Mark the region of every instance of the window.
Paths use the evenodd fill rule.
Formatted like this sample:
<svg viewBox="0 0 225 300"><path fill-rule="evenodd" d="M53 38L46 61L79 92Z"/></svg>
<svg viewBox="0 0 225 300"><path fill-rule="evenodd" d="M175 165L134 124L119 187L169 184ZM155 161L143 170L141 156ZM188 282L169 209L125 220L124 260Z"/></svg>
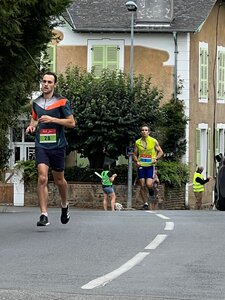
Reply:
<svg viewBox="0 0 225 300"><path fill-rule="evenodd" d="M210 145L211 132L209 128L208 129L208 124L202 124L204 123L200 124L196 130L196 144L195 148L196 156L195 160L196 162L196 166L203 166L204 168L204 175L202 176L207 176L207 174L210 174L211 155L211 147L210 149L211 143Z"/></svg>
<svg viewBox="0 0 225 300"><path fill-rule="evenodd" d="M217 64L217 100L222 103L225 102L225 47L218 47L217 58L218 63Z"/></svg>
<svg viewBox="0 0 225 300"><path fill-rule="evenodd" d="M9 161L10 165L11 166L12 166L17 162L15 161L24 160L34 160L35 158L35 148L34 137L26 134L24 126L21 127L10 129L11 135L11 141L10 146L12 150L12 154Z"/></svg>
<svg viewBox="0 0 225 300"><path fill-rule="evenodd" d="M208 44L202 43L200 43L199 52L199 101L202 102L208 102Z"/></svg>
<svg viewBox="0 0 225 300"><path fill-rule="evenodd" d="M108 69L112 71L123 70L124 60L124 41L120 40L101 39L103 40L89 40L88 43L88 69L89 73L93 68L95 73L96 77L100 76L103 69Z"/></svg>
<svg viewBox="0 0 225 300"><path fill-rule="evenodd" d="M47 70L52 72L56 72L56 46L49 44L46 50L46 51L43 56L42 63L42 64L46 71Z"/></svg>
<svg viewBox="0 0 225 300"><path fill-rule="evenodd" d="M217 128L215 130L215 155L219 154L220 153L224 154L225 152L225 124L219 123L218 125L217 123Z"/></svg>

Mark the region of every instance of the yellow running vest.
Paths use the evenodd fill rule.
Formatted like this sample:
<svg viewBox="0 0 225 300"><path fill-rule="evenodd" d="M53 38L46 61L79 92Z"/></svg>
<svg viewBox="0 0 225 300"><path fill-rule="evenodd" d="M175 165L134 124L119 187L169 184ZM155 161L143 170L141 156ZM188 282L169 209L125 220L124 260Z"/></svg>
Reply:
<svg viewBox="0 0 225 300"><path fill-rule="evenodd" d="M157 154L155 147L157 142L156 139L153 138L148 136L146 139L146 149L143 145L142 142L142 138L138 139L135 143L136 148L137 146L138 152L138 161L141 166L148 166L155 165L152 163L152 159L156 158Z"/></svg>

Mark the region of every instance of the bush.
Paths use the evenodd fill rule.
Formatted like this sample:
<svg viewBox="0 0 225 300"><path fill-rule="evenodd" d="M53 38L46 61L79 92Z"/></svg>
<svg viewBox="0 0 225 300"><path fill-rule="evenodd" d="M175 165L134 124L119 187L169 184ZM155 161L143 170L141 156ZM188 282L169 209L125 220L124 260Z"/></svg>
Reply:
<svg viewBox="0 0 225 300"><path fill-rule="evenodd" d="M163 183L167 186L172 187L181 187L181 186L186 184L189 180L189 170L187 165L179 162L160 161L157 166L158 177L159 177L161 183Z"/></svg>
<svg viewBox="0 0 225 300"><path fill-rule="evenodd" d="M189 173L188 166L184 164L178 162L160 161L157 165L158 175L161 183L165 183L164 184L169 187L179 187L186 184L189 179ZM86 182L101 183L101 179L93 173L96 171L101 174L102 169L91 169L87 167L79 167L76 166L72 167L67 167L65 170L65 177L68 182ZM37 169L35 165L35 161L31 160L29 161L21 161L17 162L17 168L21 168L24 169L24 179L25 183L37 183ZM116 178L114 184L127 184L128 166L126 165L120 165L112 168L113 173L117 173L118 176ZM138 173L135 168L133 171L133 183ZM53 181L51 170L49 172L49 181Z"/></svg>

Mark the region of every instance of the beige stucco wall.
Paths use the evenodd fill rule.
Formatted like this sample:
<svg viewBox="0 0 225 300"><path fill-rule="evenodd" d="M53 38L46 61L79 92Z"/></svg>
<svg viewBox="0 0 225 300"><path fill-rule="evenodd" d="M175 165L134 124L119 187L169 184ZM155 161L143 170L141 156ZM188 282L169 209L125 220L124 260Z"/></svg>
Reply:
<svg viewBox="0 0 225 300"><path fill-rule="evenodd" d="M164 66L163 63L167 61L169 56L167 52L160 50L151 49L146 47L138 46L134 46L134 71L135 75L141 74L145 76L151 76L152 80L152 85L158 87L159 90L163 92L164 97L161 102L163 103L171 99L173 86L173 66ZM57 60L57 73L64 73L67 67L78 66L82 68L83 70L87 70L87 46L62 46L58 45L56 50ZM124 60L124 71L129 74L130 66L130 47L125 45Z"/></svg>
<svg viewBox="0 0 225 300"><path fill-rule="evenodd" d="M78 66L83 69L87 71L87 47L85 46L57 46L57 73L64 73L67 67Z"/></svg>
<svg viewBox="0 0 225 300"><path fill-rule="evenodd" d="M199 123L206 123L211 130L211 144L210 148L214 149L213 138L214 124L221 123L225 123L225 104L218 104L216 101L216 78L213 73L216 68L217 63L216 56L217 46L225 46L225 7L221 6L218 14L219 5L215 6L207 20L201 28L200 32L191 34L190 53L190 117L189 138L190 144L194 143L190 148L190 153L189 158L190 164L191 180L192 182L192 177L195 170L196 163L195 158L195 131ZM208 44L209 62L209 96L208 103L199 103L198 98L198 94L199 64L198 60L199 46L199 42L204 42ZM212 181L205 185L204 202L206 204L210 204L212 200L212 191L214 187L214 181ZM192 207L195 202L192 188L189 188L189 202ZM212 150L211 153L211 165L210 169L213 170L214 164L214 155ZM217 16L218 18L218 27L217 28ZM213 171L212 173L207 175L213 175Z"/></svg>
<svg viewBox="0 0 225 300"><path fill-rule="evenodd" d="M166 102L171 99L172 94L173 90L173 66L163 66L163 63L167 61L169 57L169 53L159 50L149 48L140 46L136 46L134 49L134 71L135 75L142 74L145 76L151 76L152 81L152 85L157 87L161 91L162 91L164 96L162 100L162 103ZM125 49L125 72L129 73L130 63L130 48L128 45Z"/></svg>

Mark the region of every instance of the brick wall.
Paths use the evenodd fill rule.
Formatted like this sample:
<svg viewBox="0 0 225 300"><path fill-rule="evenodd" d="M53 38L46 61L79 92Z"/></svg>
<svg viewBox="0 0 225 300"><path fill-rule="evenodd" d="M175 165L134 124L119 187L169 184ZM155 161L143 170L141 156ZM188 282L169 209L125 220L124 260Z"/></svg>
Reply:
<svg viewBox="0 0 225 300"><path fill-rule="evenodd" d="M165 191L165 198L163 204L164 209L185 209L185 187L181 188L166 188Z"/></svg>
<svg viewBox="0 0 225 300"><path fill-rule="evenodd" d="M68 183L68 198L71 208L72 206L80 208L102 209L103 194L101 184L85 183ZM184 207L185 198L184 189L175 189L168 193L165 193L164 185L159 185L159 208L164 209L183 209ZM25 206L38 206L38 201L36 185L25 185ZM122 204L125 209L127 206L127 185L114 185L114 189L117 197L116 201ZM48 185L49 189L49 206L58 206L60 203L60 199L57 187L50 181ZM134 186L132 192L132 208L136 209L140 209L143 204L140 195L140 186ZM165 194L167 194L167 198L165 198ZM108 203L109 209L110 207L110 203Z"/></svg>
<svg viewBox="0 0 225 300"><path fill-rule="evenodd" d="M0 183L0 204L13 204L13 184L9 183Z"/></svg>

